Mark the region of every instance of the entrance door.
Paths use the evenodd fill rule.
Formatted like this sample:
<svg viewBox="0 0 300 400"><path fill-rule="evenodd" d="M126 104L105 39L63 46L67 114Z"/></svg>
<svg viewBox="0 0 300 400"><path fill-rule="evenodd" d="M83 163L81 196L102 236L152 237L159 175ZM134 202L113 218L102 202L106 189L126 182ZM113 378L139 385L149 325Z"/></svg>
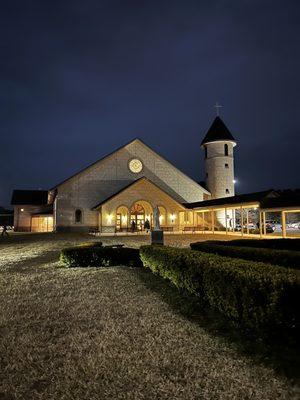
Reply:
<svg viewBox="0 0 300 400"><path fill-rule="evenodd" d="M145 212L143 207L139 204L135 204L131 209L130 216L130 226L132 226L132 221L134 221L136 230L140 230L140 231L144 229L145 217Z"/></svg>
<svg viewBox="0 0 300 400"><path fill-rule="evenodd" d="M122 218L121 214L117 214L116 217L116 227L117 231L120 231L121 229Z"/></svg>
<svg viewBox="0 0 300 400"><path fill-rule="evenodd" d="M143 214L133 214L135 215L131 215L131 219L130 224L131 222L131 225L133 220L135 223L136 230L143 230L144 228L145 219L145 215Z"/></svg>

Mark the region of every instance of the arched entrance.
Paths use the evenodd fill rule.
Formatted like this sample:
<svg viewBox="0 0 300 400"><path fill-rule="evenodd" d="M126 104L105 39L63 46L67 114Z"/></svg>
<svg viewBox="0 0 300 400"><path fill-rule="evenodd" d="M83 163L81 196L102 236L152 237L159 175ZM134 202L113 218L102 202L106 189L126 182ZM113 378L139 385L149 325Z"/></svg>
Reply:
<svg viewBox="0 0 300 400"><path fill-rule="evenodd" d="M133 223L134 221L135 230L141 231L144 230L145 221L148 220L150 224L152 227L153 211L151 205L146 201L142 200L137 202L136 202L131 206L130 213L130 227L133 228Z"/></svg>
<svg viewBox="0 0 300 400"><path fill-rule="evenodd" d="M119 206L116 211L116 230L119 231L127 231L128 225L128 217L129 211L127 207L125 206Z"/></svg>

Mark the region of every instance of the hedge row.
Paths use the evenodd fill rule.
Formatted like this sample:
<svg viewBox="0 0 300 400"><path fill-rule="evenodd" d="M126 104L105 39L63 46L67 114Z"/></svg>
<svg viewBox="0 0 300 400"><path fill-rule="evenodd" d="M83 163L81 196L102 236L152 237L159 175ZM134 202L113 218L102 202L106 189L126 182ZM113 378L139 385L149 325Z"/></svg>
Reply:
<svg viewBox="0 0 300 400"><path fill-rule="evenodd" d="M295 329L299 320L299 292L300 287L299 276L296 271L290 270L277 266L237 259L232 259L215 255L192 250L153 246L143 246L140 250L141 259L145 267L149 268L154 272L174 283L177 287L186 289L191 293L201 297L211 305L236 323L254 331L268 330L280 327L284 329Z"/></svg>
<svg viewBox="0 0 300 400"><path fill-rule="evenodd" d="M206 241L208 242L201 242L191 243L190 246L192 250L197 250L209 253L217 254L230 257L237 258L254 261L258 261L286 267L296 269L300 269L300 252L295 251L270 249L250 247L238 246L236 245L232 246L229 244L228 246L226 242L218 242L216 241L212 242Z"/></svg>
<svg viewBox="0 0 300 400"><path fill-rule="evenodd" d="M128 248L121 248L103 247L99 244L92 244L90 245L74 247L63 249L60 254L60 259L67 267L101 267L125 265L135 267L142 266L138 249Z"/></svg>
<svg viewBox="0 0 300 400"><path fill-rule="evenodd" d="M278 239L240 239L225 241L221 243L230 246L236 246L261 248L265 248L281 250L285 250L300 251L300 238L282 238ZM213 241L216 242L221 242L219 241Z"/></svg>

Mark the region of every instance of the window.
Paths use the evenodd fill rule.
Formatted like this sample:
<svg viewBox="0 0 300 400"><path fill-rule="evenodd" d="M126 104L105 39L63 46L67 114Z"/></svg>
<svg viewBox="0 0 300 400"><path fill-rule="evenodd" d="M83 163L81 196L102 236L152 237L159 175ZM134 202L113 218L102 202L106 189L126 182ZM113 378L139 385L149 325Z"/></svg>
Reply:
<svg viewBox="0 0 300 400"><path fill-rule="evenodd" d="M227 190L226 188L226 194L229 194L230 193L228 188Z"/></svg>
<svg viewBox="0 0 300 400"><path fill-rule="evenodd" d="M208 178L208 173L206 173L206 178Z"/></svg>
<svg viewBox="0 0 300 400"><path fill-rule="evenodd" d="M207 158L207 147L205 147L205 158Z"/></svg>
<svg viewBox="0 0 300 400"><path fill-rule="evenodd" d="M228 170L229 166L228 163L225 163L225 168L227 168Z"/></svg>
<svg viewBox="0 0 300 400"><path fill-rule="evenodd" d="M80 209L76 209L75 214L75 223L81 223L82 221L82 211Z"/></svg>
<svg viewBox="0 0 300 400"><path fill-rule="evenodd" d="M224 147L224 152L225 156L228 156L228 144L225 144Z"/></svg>
<svg viewBox="0 0 300 400"><path fill-rule="evenodd" d="M142 162L138 159L133 159L129 161L129 168L131 172L136 173L140 173L142 171L143 167L143 166Z"/></svg>

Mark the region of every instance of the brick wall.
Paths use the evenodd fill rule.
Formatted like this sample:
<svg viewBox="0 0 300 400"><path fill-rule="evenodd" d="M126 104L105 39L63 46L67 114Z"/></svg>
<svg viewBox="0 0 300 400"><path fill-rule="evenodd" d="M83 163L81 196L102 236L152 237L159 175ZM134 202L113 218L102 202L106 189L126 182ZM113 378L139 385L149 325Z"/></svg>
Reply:
<svg viewBox="0 0 300 400"><path fill-rule="evenodd" d="M193 202L203 200L203 195L208 193L200 186L158 155L139 140L135 140L104 159L96 163L81 173L68 180L57 188L56 208L56 222L58 230L81 230L99 226L99 212L90 210L96 205L117 192L125 186L135 180L145 176L156 184L178 202ZM137 174L132 173L128 167L128 163L132 158L137 158L141 160L143 164L143 170ZM75 211L77 208L81 209L83 214L82 223L75 223Z"/></svg>

